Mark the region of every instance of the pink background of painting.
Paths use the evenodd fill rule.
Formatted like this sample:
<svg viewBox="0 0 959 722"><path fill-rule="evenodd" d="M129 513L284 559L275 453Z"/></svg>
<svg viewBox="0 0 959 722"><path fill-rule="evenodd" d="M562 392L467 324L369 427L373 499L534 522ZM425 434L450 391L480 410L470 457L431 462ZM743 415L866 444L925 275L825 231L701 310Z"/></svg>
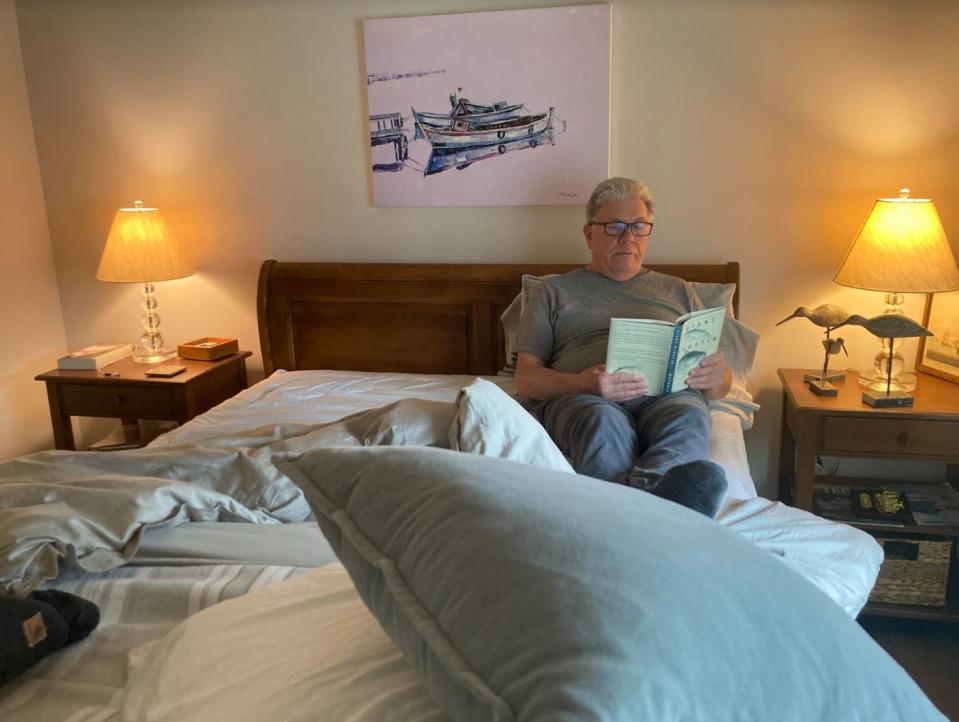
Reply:
<svg viewBox="0 0 959 722"><path fill-rule="evenodd" d="M409 166L397 172L373 172L374 203L378 206L423 206L583 204L596 183L607 177L609 160L610 8L609 4L545 9L470 13L364 21L367 74L442 70L446 73L376 82L368 86L369 114L403 112L412 139L411 107L428 112L449 112L449 94L462 86L462 96L483 105L502 100L524 103L530 113L545 112L553 105L556 145L509 152L461 170L452 168L428 177ZM430 151L429 143L421 139L409 144L409 157L425 167ZM373 163L393 163L392 145L372 148ZM562 120L567 121L567 132L562 132Z"/></svg>

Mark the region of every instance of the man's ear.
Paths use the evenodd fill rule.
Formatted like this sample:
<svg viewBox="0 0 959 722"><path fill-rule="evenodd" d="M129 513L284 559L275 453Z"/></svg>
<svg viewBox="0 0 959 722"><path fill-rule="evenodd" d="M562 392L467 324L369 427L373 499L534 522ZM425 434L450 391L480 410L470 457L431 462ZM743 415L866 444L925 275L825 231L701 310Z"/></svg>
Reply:
<svg viewBox="0 0 959 722"><path fill-rule="evenodd" d="M592 250L592 232L593 226L589 224L585 224L583 227L583 233L586 244L588 249Z"/></svg>

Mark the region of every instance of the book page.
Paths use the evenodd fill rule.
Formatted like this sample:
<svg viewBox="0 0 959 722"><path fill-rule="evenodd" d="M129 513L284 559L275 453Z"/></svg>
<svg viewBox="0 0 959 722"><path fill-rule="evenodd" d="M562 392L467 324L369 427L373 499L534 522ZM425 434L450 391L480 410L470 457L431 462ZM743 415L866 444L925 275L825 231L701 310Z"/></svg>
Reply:
<svg viewBox="0 0 959 722"><path fill-rule="evenodd" d="M691 313L684 317L671 392L679 391L687 388L686 380L690 371L695 367L707 356L717 351L724 324L725 310L722 306Z"/></svg>
<svg viewBox="0 0 959 722"><path fill-rule="evenodd" d="M641 372L648 381L648 395L658 395L662 393L668 358L673 336L674 326L668 322L645 319L611 318L606 364L606 372Z"/></svg>

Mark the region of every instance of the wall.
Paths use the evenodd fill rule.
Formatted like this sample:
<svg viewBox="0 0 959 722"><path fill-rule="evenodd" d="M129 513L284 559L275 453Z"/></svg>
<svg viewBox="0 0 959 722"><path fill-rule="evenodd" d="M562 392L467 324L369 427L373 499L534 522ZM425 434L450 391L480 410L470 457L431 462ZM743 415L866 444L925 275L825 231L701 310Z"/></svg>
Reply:
<svg viewBox="0 0 959 722"><path fill-rule="evenodd" d="M585 260L580 209L571 207L375 209L370 200L361 18L528 7L528 0L376 0L309 2L305 0L97 1L51 2L32 0L19 4L22 43L69 344L128 339L138 334L138 290L94 281L95 268L115 208L139 198L160 206L194 252L199 274L158 287L162 327L172 341L205 334L237 336L245 348L257 349L254 301L258 265L265 258L336 261L553 262ZM819 330L802 321L773 327L800 304L837 303L869 316L883 309L881 295L839 288L830 280L874 198L893 194L903 185L935 198L947 230L959 239L959 96L951 91L959 61L959 10L951 3L686 1L627 0L614 3L611 172L643 178L658 196L657 228L648 261L743 261L742 317L764 335L751 386L764 408L747 439L753 472L763 492L772 493L780 411L776 368L820 364ZM875 341L860 328L846 334L853 366L871 359ZM906 311L921 316L921 297L910 297Z"/></svg>
<svg viewBox="0 0 959 722"><path fill-rule="evenodd" d="M55 366L55 359L66 351L66 341L55 274L52 246L48 230L18 34L15 6L12 0L0 0L0 157L3 161L0 165L0 355L3 359L0 377L0 459L52 446L52 435L44 387L33 376Z"/></svg>

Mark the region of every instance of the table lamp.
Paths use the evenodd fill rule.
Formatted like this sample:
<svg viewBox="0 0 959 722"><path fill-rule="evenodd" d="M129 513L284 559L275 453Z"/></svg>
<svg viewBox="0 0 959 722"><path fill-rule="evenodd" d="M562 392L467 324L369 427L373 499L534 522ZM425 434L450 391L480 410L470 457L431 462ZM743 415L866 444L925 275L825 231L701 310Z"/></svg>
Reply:
<svg viewBox="0 0 959 722"><path fill-rule="evenodd" d="M133 359L141 363L154 363L174 358L177 354L176 348L164 347L162 335L159 331L160 319L156 312L157 307L153 283L192 275L195 271L179 242L165 223L158 208L144 208L142 201L136 201L133 208L122 208L117 211L106 242L96 275L97 280L112 282L132 282L143 283L142 320L144 331L134 349Z"/></svg>
<svg viewBox="0 0 959 722"><path fill-rule="evenodd" d="M854 288L886 292L886 314L904 315L901 306L904 293L932 293L959 289L959 271L934 203L929 199L911 198L909 189L901 189L899 198L879 198L856 236L834 278L835 283ZM900 352L902 342L898 339L880 340L881 350L875 355L874 368L860 373L860 383L870 391L883 392L911 392L916 386L916 374L903 373L904 361Z"/></svg>

